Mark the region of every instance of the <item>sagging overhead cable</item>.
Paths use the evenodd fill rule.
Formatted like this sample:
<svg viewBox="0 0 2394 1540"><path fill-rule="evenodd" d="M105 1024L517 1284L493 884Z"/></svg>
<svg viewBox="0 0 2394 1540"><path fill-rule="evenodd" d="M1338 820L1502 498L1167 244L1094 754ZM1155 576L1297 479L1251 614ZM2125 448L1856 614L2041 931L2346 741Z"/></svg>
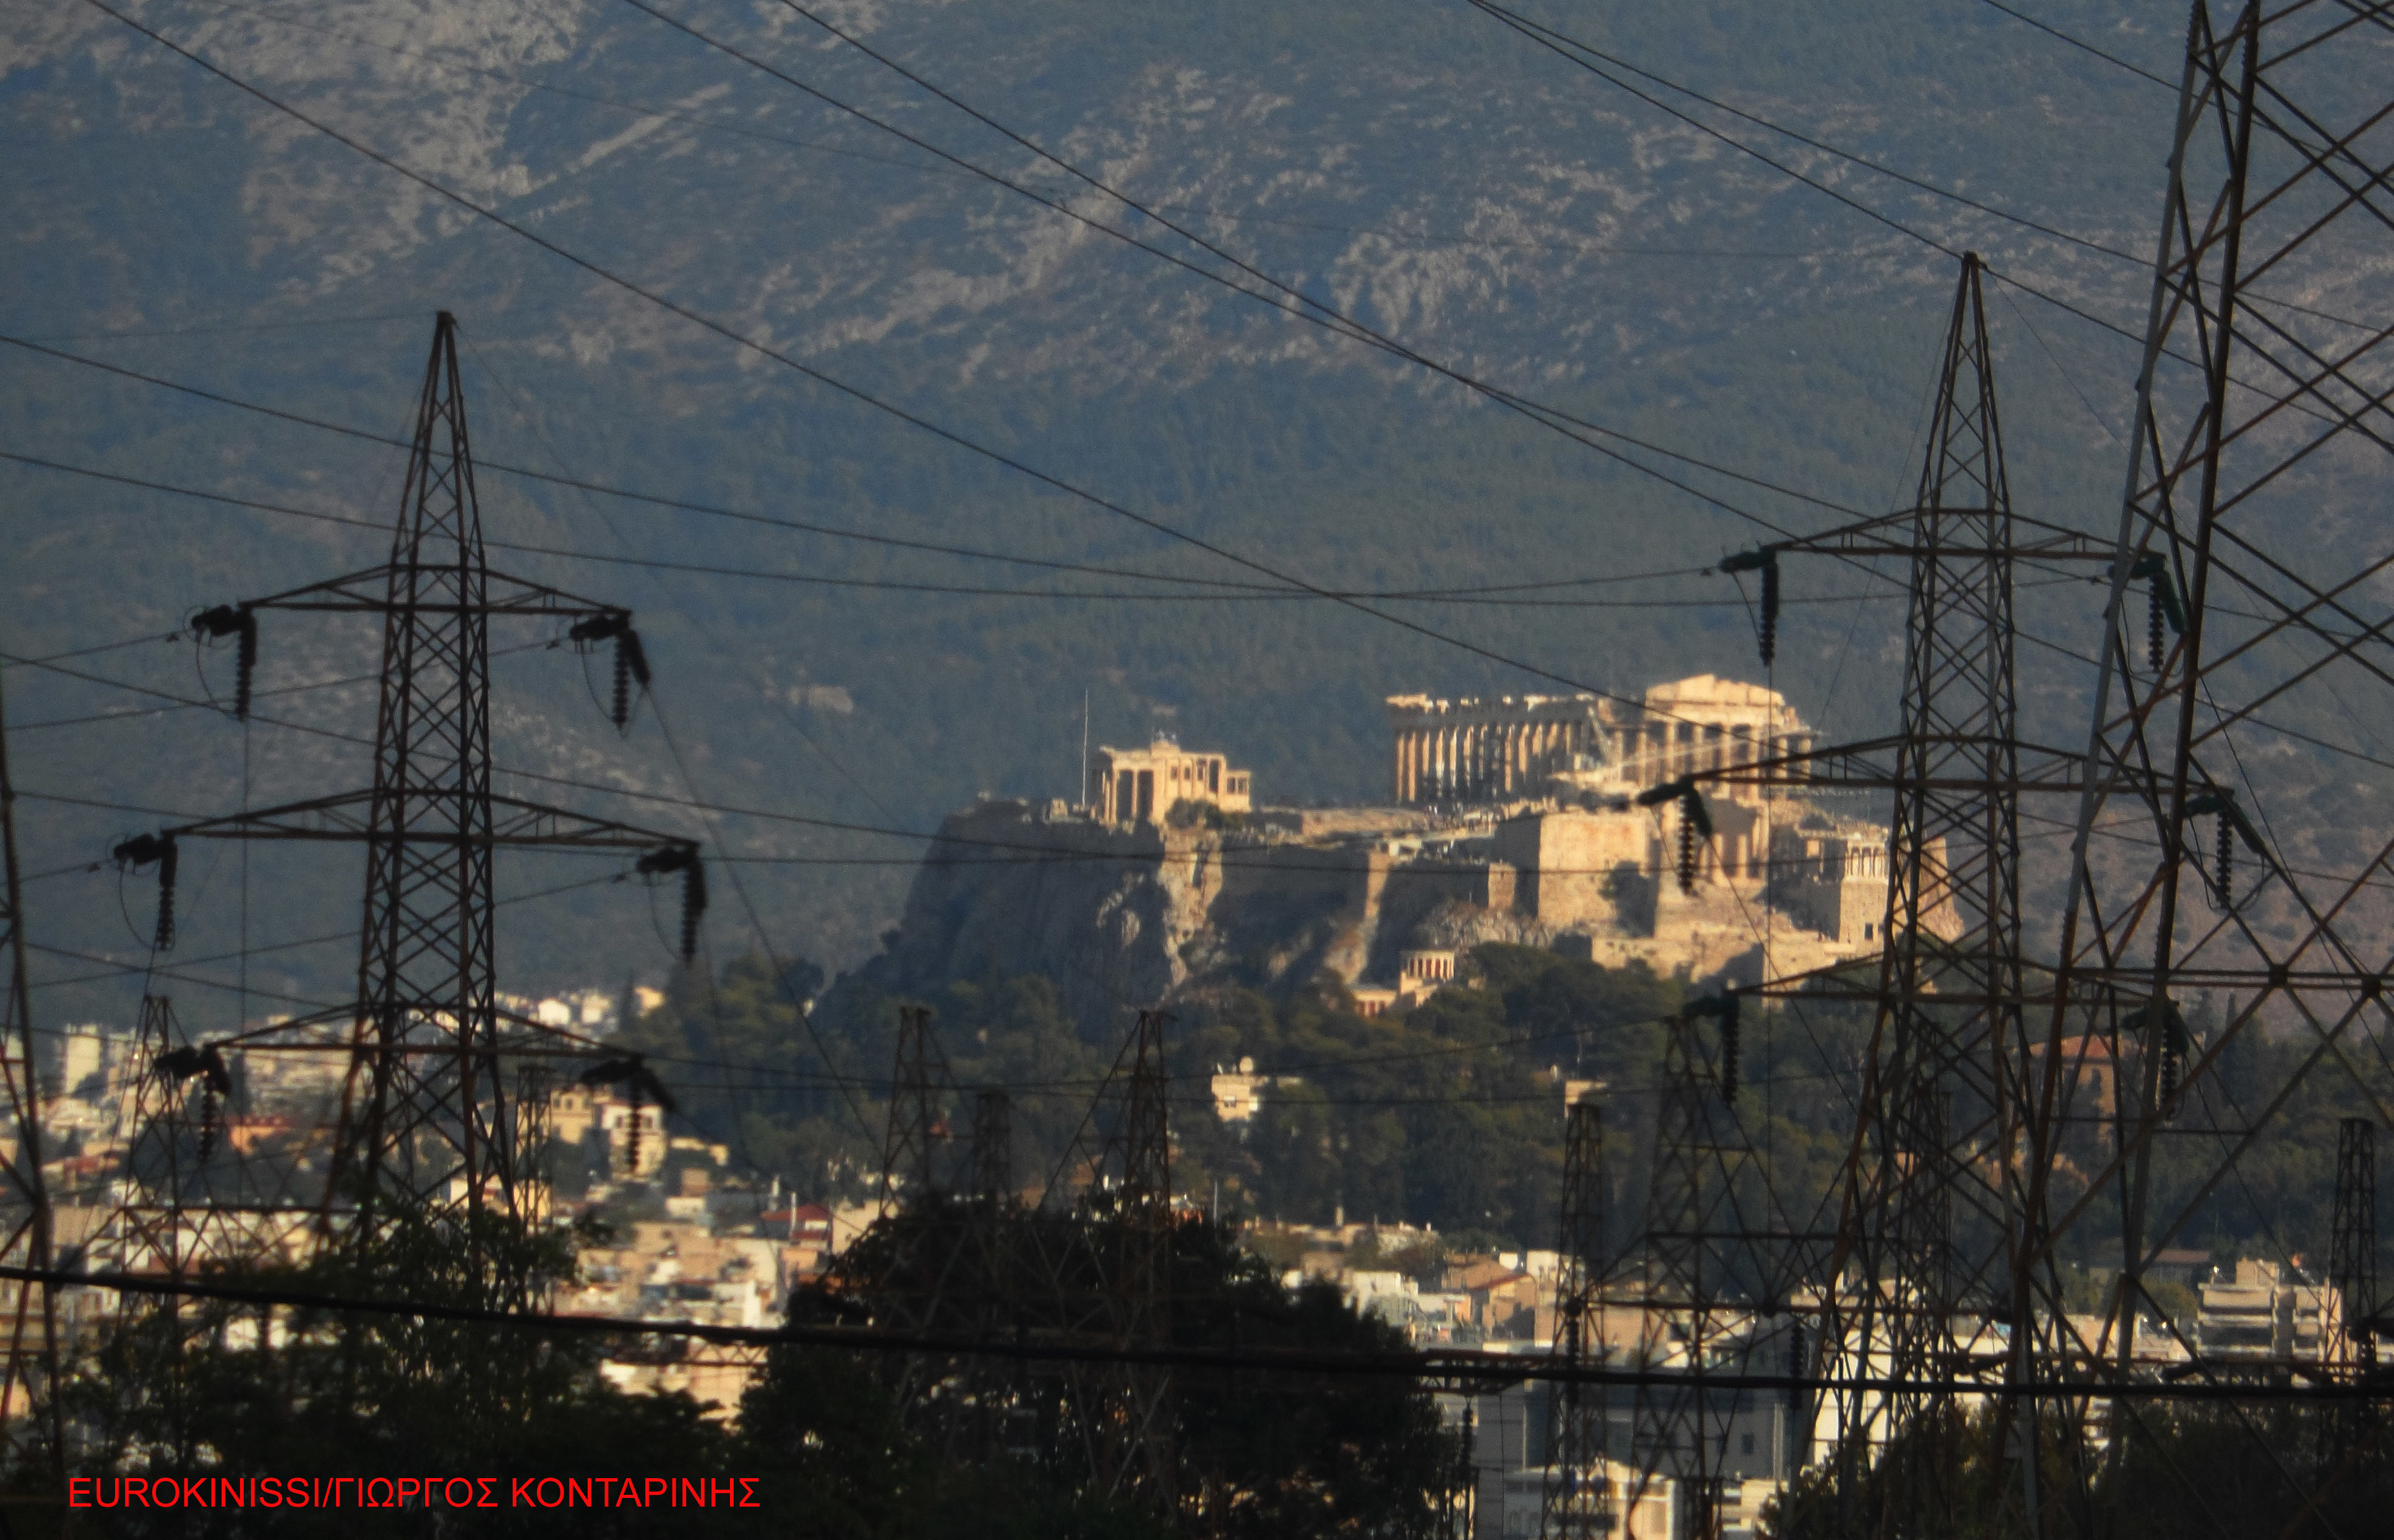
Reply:
<svg viewBox="0 0 2394 1540"><path fill-rule="evenodd" d="M142 835L125 839L112 848L111 853L121 872L138 869L154 863L158 866L159 900L152 946L159 951L170 951L175 943L175 891L178 861L178 846L171 836Z"/></svg>
<svg viewBox="0 0 2394 1540"><path fill-rule="evenodd" d="M1750 571L1760 572L1761 593L1757 629L1758 651L1762 665L1768 670L1775 664L1776 628L1781 602L1779 556L1775 548L1733 554L1719 564L1718 571L1731 575Z"/></svg>
<svg viewBox="0 0 2394 1540"><path fill-rule="evenodd" d="M582 651L599 641L612 641L614 648L611 719L620 732L628 730L632 686L636 683L643 692L649 689L652 678L642 643L627 612L613 612L576 623L569 631L569 638Z"/></svg>
<svg viewBox="0 0 2394 1540"><path fill-rule="evenodd" d="M636 870L643 875L656 875L678 872L682 877L682 900L681 958L686 966L695 961L700 923L708 903L703 862L696 844L683 844L652 851L638 860Z"/></svg>
<svg viewBox="0 0 2394 1540"><path fill-rule="evenodd" d="M235 707L235 717L245 722L250 715L253 678L257 656L257 625L255 611L246 606L221 605L192 614L188 626L196 639L237 638Z"/></svg>

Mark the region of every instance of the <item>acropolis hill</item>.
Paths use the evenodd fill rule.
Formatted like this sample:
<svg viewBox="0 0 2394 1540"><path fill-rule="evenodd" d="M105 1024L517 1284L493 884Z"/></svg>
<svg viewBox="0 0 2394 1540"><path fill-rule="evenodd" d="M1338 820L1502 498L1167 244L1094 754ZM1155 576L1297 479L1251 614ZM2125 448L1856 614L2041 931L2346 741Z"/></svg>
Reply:
<svg viewBox="0 0 2394 1540"><path fill-rule="evenodd" d="M1387 805L1321 809L1272 808L1222 751L1185 748L1170 740L1091 753L1087 803L990 799L948 818L913 884L900 929L866 971L884 989L921 990L955 979L1044 972L1085 1022L1105 1021L1122 1003L1161 1000L1196 984L1229 981L1270 991L1335 972L1367 1012L1403 1008L1452 973L1454 952L1490 940L1546 946L1612 967L1640 960L1659 971L1754 982L1876 951L1887 896L1887 831L1784 789L1725 785L1707 796L1715 836L1702 849L1691 893L1675 881L1677 809L1624 807L1636 793L1684 774L1805 749L1814 734L1776 691L1703 675L1651 687L1635 706L1588 694L1446 701L1415 694L1389 696L1391 792Z"/></svg>

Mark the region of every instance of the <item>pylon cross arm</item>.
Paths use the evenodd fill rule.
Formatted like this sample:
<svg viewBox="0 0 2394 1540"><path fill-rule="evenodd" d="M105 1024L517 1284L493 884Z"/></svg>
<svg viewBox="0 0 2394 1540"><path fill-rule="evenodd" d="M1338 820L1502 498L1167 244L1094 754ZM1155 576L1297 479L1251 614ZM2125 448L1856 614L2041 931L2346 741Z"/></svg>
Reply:
<svg viewBox="0 0 2394 1540"><path fill-rule="evenodd" d="M643 851L692 845L691 837L590 817L542 804L499 796L485 797L493 814L488 833L460 833L456 827L428 827L393 831L373 829L371 819L376 792L357 791L172 827L163 832L169 838L350 841L370 839L396 844L523 848L573 848ZM454 787L400 787L398 795L426 799L467 797Z"/></svg>

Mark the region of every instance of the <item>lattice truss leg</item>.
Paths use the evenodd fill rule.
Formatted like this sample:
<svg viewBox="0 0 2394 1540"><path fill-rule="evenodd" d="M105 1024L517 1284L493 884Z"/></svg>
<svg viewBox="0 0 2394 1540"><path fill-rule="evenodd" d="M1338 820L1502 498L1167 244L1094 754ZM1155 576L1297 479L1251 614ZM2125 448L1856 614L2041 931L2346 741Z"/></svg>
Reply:
<svg viewBox="0 0 2394 1540"><path fill-rule="evenodd" d="M7 749L5 697L0 697L0 1099L5 1099L5 1148L0 1148L0 1264L45 1271L52 1266L52 1204L42 1169L47 1152L42 1135L18 849ZM64 1443L58 1405L48 1392L59 1378L59 1293L48 1283L0 1283L0 1436L11 1463L26 1458L36 1443L47 1445L47 1464L64 1486Z"/></svg>
<svg viewBox="0 0 2394 1540"><path fill-rule="evenodd" d="M2103 1198L2122 1211L2122 1269L2102 1350L2123 1369L2137 1362L2138 1316L2157 1314L2144 1285L2154 1259L2266 1136L2308 1076L2332 1074L2388 1120L2386 981L2394 970L2394 829L2375 808L2394 784L2369 732L2388 703L2387 576L2394 556L2382 505L2394 434L2394 298L2361 275L2382 268L2394 229L2394 122L2383 65L2394 15L2385 5L2303 4L2193 11L2119 534L2050 1032L2099 1033L2125 1066L2116 1153L2080 1191L2055 1197L2044 1250ZM2305 1046L2295 1070L2276 1084L2230 1084L2220 1072L2238 1041L2269 1024ZM2156 1181L2155 1154L2168 1127L2191 1111L2230 1128L2192 1180ZM2232 997L2235 1007L2203 1043L2190 1041L2183 1012L2198 990ZM2170 624L2135 625L2130 599L2140 581L2166 602Z"/></svg>
<svg viewBox="0 0 2394 1540"><path fill-rule="evenodd" d="M1896 734L1713 772L1697 780L1768 784L1803 793L1873 791L1892 794L1884 945L1872 988L1799 979L1772 985L1779 994L1809 987L1872 1003L1875 1010L1851 1143L1835 1189L1832 1242L1807 1289L1821 1324L1815 1366L1829 1376L1935 1384L1975 1375L1996 1392L1993 1458L2011 1464L2001 1492L2015 1519L2032 1528L2047 1498L2036 1491L2036 1463L2011 1454L2035 1445L2038 1407L2001 1391L2071 1358L2066 1314L2055 1259L2024 1242L2046 1228L2039 1167L2052 1151L2039 1130L2070 1110L2040 1100L2048 1061L2033 1033L2019 894L2019 807L2023 793L2071 793L2083 783L2075 753L2019 737L2016 678L2015 570L2023 562L2085 573L2114 558L2112 547L2065 527L2016 514L2011 505L1979 259L1966 256L1953 302L1918 493L1909 510L1770 546L1729 564L1775 578L1779 559L1793 554L1899 559L1909 569L1904 683ZM1823 1410L1833 1434L1841 1522L1933 1527L1958 1494L1962 1419L1950 1395L1835 1393ZM1766 648L1773 632L1778 584L1764 586Z"/></svg>
<svg viewBox="0 0 2394 1540"><path fill-rule="evenodd" d="M1600 1283L1608 1264L1602 1113L1598 1103L1584 1099L1567 1109L1557 1289L1556 1355L1571 1367L1585 1368L1604 1360ZM1609 1468L1607 1401L1602 1388L1568 1380L1557 1389L1552 1458L1541 1504L1541 1540L1588 1540L1611 1533L1618 1522Z"/></svg>
<svg viewBox="0 0 2394 1540"><path fill-rule="evenodd" d="M1724 1072L1734 1058L1734 1011L1716 1033L1691 1016L1671 1023L1657 1126L1640 1275L1625 1301L1617 1288L1602 1296L1608 1309L1630 1303L1638 1327L1631 1362L1637 1367L1677 1371L1678 1384L1639 1386L1633 1402L1629 1468L1618 1506L1632 1511L1658 1476L1676 1481L1686 1533L1704 1540L1717 1535L1724 1449L1745 1398L1709 1384L1711 1370L1738 1370L1751 1355L1763 1326L1752 1305L1782 1295L1787 1234L1769 1194L1751 1139L1733 1114L1734 1080Z"/></svg>

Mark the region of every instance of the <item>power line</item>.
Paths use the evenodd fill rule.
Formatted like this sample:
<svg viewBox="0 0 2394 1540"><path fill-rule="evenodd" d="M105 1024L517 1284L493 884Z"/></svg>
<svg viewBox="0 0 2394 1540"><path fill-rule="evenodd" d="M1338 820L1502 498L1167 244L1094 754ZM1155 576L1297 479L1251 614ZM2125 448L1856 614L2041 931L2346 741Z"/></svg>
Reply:
<svg viewBox="0 0 2394 1540"><path fill-rule="evenodd" d="M1977 1378L1929 1382L1865 1376L1758 1375L1631 1369L1546 1355L1454 1349L1388 1351L1148 1347L1047 1340L1038 1342L897 1333L879 1328L791 1324L756 1328L629 1318L532 1313L423 1300L359 1297L324 1291L110 1272L0 1267L0 1280L331 1312L454 1322L572 1336L664 1336L749 1348L813 1347L849 1350L992 1357L1036 1362L1136 1362L1185 1367L1395 1379L1441 1377L1480 1385L1531 1380L1657 1388L1701 1386L1712 1391L1921 1391L1958 1396L1983 1393L1986 1384ZM2322 1404L2374 1398L2383 1392L2367 1384L2284 1382L2225 1384L2196 1380L2087 1379L2019 1384L2019 1394L2174 1402L2248 1401Z"/></svg>
<svg viewBox="0 0 2394 1540"><path fill-rule="evenodd" d="M693 513L829 537L956 557L1157 582L1279 595L1290 592L1282 586L1061 561L874 533L701 503L477 458L477 470L492 471L586 494L595 494ZM266 405L1 334L0 343L237 409L390 447L408 448L404 440ZM1353 598L1401 599L1506 594L1640 582L1667 577L1717 575L1717 567L1706 565L1633 573L1425 589L1341 590Z"/></svg>
<svg viewBox="0 0 2394 1540"><path fill-rule="evenodd" d="M1070 589L1033 589L762 571L752 568L613 555L494 539L483 542L490 549L612 566L806 586L1010 599L1125 602L1201 603L1281 602L1345 599L1522 608L1605 609L1716 609L1739 607L1737 599L1570 599L1513 597L1524 589L1626 581L1622 578L1563 580L1550 584L1493 586L1504 591L1435 590L1261 589L1261 586L1237 585L1239 591L1188 594ZM0 459L33 467L262 512L376 531L387 528L378 521L212 492L0 449ZM1797 598L1783 601L1791 606L1892 601L1903 598L1900 593L1885 593ZM989 558L1083 571L1103 570L1017 558ZM1651 576L1702 575L1715 569L1677 569ZM1172 583L1210 581L1139 573L1120 573Z"/></svg>
<svg viewBox="0 0 2394 1540"><path fill-rule="evenodd" d="M2175 95L2178 89L2177 84L2117 57L2055 27L1995 0L1983 0L1993 8L2071 46L2170 91Z"/></svg>
<svg viewBox="0 0 2394 1540"><path fill-rule="evenodd" d="M1081 850L1034 843L845 822L686 797L496 765L495 772L528 781L714 814L743 817L805 827L958 847L1017 852L1048 862L1152 862L1161 859L1152 853ZM1229 850L1208 857L1215 864L1282 871L1346 871L1353 868L1341 862L1243 861ZM47 669L72 678L190 705L212 704L151 687L137 685L52 665ZM370 740L335 730L252 714L249 721L369 747ZM178 822L198 821L199 815L48 795L46 799L144 813ZM729 856L732 863L778 863L784 858ZM46 794L20 792L20 796L39 797Z"/></svg>
<svg viewBox="0 0 2394 1540"><path fill-rule="evenodd" d="M355 942L358 931L351 928L281 942L246 944L238 951L194 958L178 958L178 967L193 967L242 959L264 954L305 949L341 941ZM619 884L630 874L621 873L559 885L539 890L494 899L493 907L505 907L593 887ZM41 981L32 987L42 990L101 981L148 970L154 964L138 965L111 965L106 972ZM88 872L90 865L77 865L65 871ZM60 955L83 955L57 949ZM213 983L208 987L229 987Z"/></svg>
<svg viewBox="0 0 2394 1540"><path fill-rule="evenodd" d="M1518 31L1552 39L1654 84L1856 166L1980 212L2105 256L2141 265L2134 255L2017 214L1891 168L1663 77L1630 61L1545 26L1493 0L1469 0L1470 5Z"/></svg>
<svg viewBox="0 0 2394 1540"><path fill-rule="evenodd" d="M953 445L1101 510L1285 585L1299 587L1383 623L1536 678L1643 708L1643 703L1337 594L1101 495L843 380L816 366L774 349L580 255L306 114L99 0L86 0L88 5L252 98L448 202L610 284L724 339Z"/></svg>
<svg viewBox="0 0 2394 1540"><path fill-rule="evenodd" d="M930 175L962 177L979 175L948 165L875 154L822 142L772 134L734 122L691 114L559 86L440 56L429 50L405 47L226 0L202 2L460 73L472 75L528 90L605 106L634 116L680 124L688 127ZM1151 207L1230 222L1372 237L1415 248L1467 247L1504 250L1571 251L1590 255L1641 257L1783 260L1803 261L1856 255L1852 253L1675 246L1622 246L1598 241L1510 241L1429 232L1411 232L1328 221L1298 219L1199 205L1155 203ZM99 334L106 336L188 335L184 332Z"/></svg>
<svg viewBox="0 0 2394 1540"><path fill-rule="evenodd" d="M113 642L98 644L17 662L0 663L0 668L18 666L36 666L55 662L125 649L150 643L175 644L184 639L180 629L163 633L151 633Z"/></svg>
<svg viewBox="0 0 2394 1540"><path fill-rule="evenodd" d="M1122 577L1230 588L1257 588L1266 586L1229 580L1157 573L1033 558L868 533L678 499L478 458L477 469L659 507L832 538L969 559ZM0 343L226 406L384 446L407 449L408 441L388 435L256 402L46 346L26 338L0 334Z"/></svg>
<svg viewBox="0 0 2394 1540"><path fill-rule="evenodd" d="M1907 237L1960 261L1964 253L1789 165L1611 74L1591 59L1599 60L1784 137L1936 195L2092 251L2146 267L2142 258L2011 213L1895 171L1671 81L1489 0L1467 0L1473 7L1622 91L1802 184ZM2013 275L1982 264L1986 274L2068 313L2141 346L2145 337ZM2377 329L2366 323L2251 291L2242 291L2240 296L2365 331ZM2202 362L2164 349L2165 355L2190 367L2202 368ZM2322 417L2320 410L2292 401L2304 415ZM2245 389L2266 396L2258 388L2238 381Z"/></svg>
<svg viewBox="0 0 2394 1540"><path fill-rule="evenodd" d="M1285 314L1434 373L1640 472L1775 533L1787 534L1786 529L1583 436L1583 431L1619 441L1742 482L1858 518L1859 510L1636 438L1471 376L1414 349L1266 272L1055 154L789 0L783 4L882 64L1039 155L1070 175L1286 297L1275 298L1072 208L1059 200L972 163L871 114L639 0L624 2L702 44L825 103L1103 234Z"/></svg>

